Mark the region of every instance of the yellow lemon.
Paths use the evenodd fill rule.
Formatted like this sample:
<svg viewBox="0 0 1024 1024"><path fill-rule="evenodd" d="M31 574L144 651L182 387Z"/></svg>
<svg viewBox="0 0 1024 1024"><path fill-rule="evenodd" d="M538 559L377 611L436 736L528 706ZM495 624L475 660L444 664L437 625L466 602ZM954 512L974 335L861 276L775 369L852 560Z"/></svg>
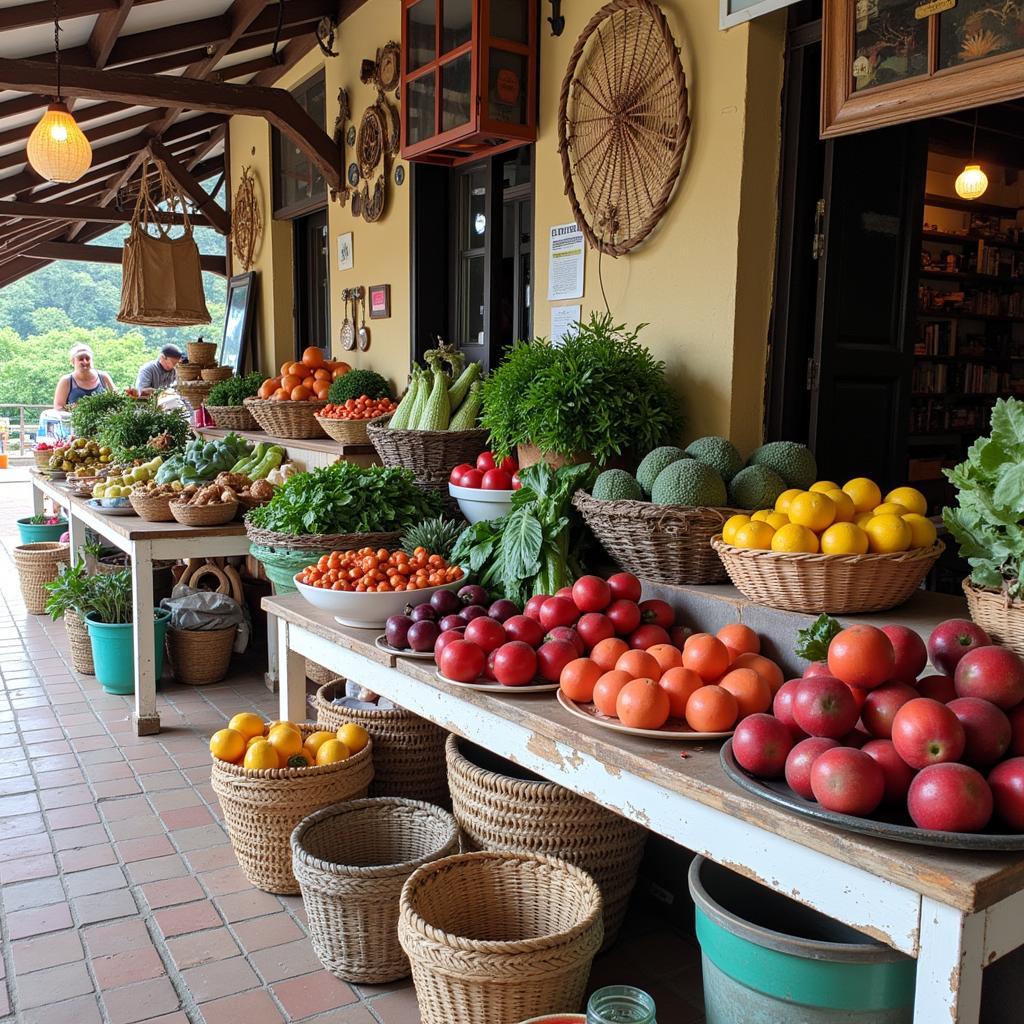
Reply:
<svg viewBox="0 0 1024 1024"><path fill-rule="evenodd" d="M322 730L310 734L305 740L303 744L303 749L314 758L319 748L323 743L336 738L336 734L333 732Z"/></svg>
<svg viewBox="0 0 1024 1024"><path fill-rule="evenodd" d="M795 497L804 492L798 488L793 488L783 491L776 500L775 511L788 515L789 505Z"/></svg>
<svg viewBox="0 0 1024 1024"><path fill-rule="evenodd" d="M738 514L730 517L723 526L722 533L722 537L724 542L731 545L735 545L735 537L738 530L751 521L751 516L743 514Z"/></svg>
<svg viewBox="0 0 1024 1024"><path fill-rule="evenodd" d="M355 723L345 723L337 732L337 738L347 747L351 754L355 754L367 747L370 737L365 728Z"/></svg>
<svg viewBox="0 0 1024 1024"><path fill-rule="evenodd" d="M857 511L862 512L870 511L881 503L881 493L879 487L870 479L861 477L849 480L841 489L847 493L852 500Z"/></svg>
<svg viewBox="0 0 1024 1024"><path fill-rule="evenodd" d="M790 505L788 514L791 521L796 524L807 527L816 532L824 531L835 519L835 504L825 494L818 492L806 492L794 498Z"/></svg>
<svg viewBox="0 0 1024 1024"><path fill-rule="evenodd" d="M859 513L854 517L854 524L863 529L870 520L874 517L871 511Z"/></svg>
<svg viewBox="0 0 1024 1024"><path fill-rule="evenodd" d="M265 724L260 715L248 712L244 712L235 715L229 722L228 727L242 734L247 740L253 737L263 737Z"/></svg>
<svg viewBox="0 0 1024 1024"><path fill-rule="evenodd" d="M869 550L874 553L891 553L907 550L910 546L912 535L910 526L899 516L892 514L884 514L877 516L873 516L864 528L869 538Z"/></svg>
<svg viewBox="0 0 1024 1024"><path fill-rule="evenodd" d="M278 720L268 723L266 729L267 735L272 730L279 727L286 727L300 734L301 736L301 731L296 724L286 720Z"/></svg>
<svg viewBox="0 0 1024 1024"><path fill-rule="evenodd" d="M827 493L832 490L838 490L840 486L836 482L825 480L821 481L817 481L808 489L813 492Z"/></svg>
<svg viewBox="0 0 1024 1024"><path fill-rule="evenodd" d="M246 744L246 750L248 751L255 743L260 742L266 742L266 738L263 734L249 738Z"/></svg>
<svg viewBox="0 0 1024 1024"><path fill-rule="evenodd" d="M874 516L889 514L901 516L906 515L910 510L901 504L894 502L883 502L872 510Z"/></svg>
<svg viewBox="0 0 1024 1024"><path fill-rule="evenodd" d="M212 755L221 760L234 763L242 757L246 749L246 738L240 733L230 728L225 728L214 733L210 740L210 750Z"/></svg>
<svg viewBox="0 0 1024 1024"><path fill-rule="evenodd" d="M937 536L937 531L935 526L929 518L916 513L909 513L901 517L911 530L910 548L925 548L930 547L935 543Z"/></svg>
<svg viewBox="0 0 1024 1024"><path fill-rule="evenodd" d="M337 763L348 759L350 755L350 751L344 743L336 739L332 739L323 743L318 750L316 756L316 765L325 765Z"/></svg>
<svg viewBox="0 0 1024 1024"><path fill-rule="evenodd" d="M893 489L884 498L885 503L894 502L901 504L911 513L926 515L928 506L927 499L919 490L909 486L904 486Z"/></svg>
<svg viewBox="0 0 1024 1024"><path fill-rule="evenodd" d="M782 552L793 552L814 553L818 552L818 541L814 532L805 526L789 523L777 530L772 538L770 550Z"/></svg>
<svg viewBox="0 0 1024 1024"><path fill-rule="evenodd" d="M769 524L759 521L752 521L740 528L736 533L735 546L743 548L769 550L771 546L771 542L775 531Z"/></svg>
<svg viewBox="0 0 1024 1024"><path fill-rule="evenodd" d="M248 769L257 770L276 769L281 766L278 754L274 746L266 740L262 739L252 744L245 754L243 766Z"/></svg>
<svg viewBox="0 0 1024 1024"><path fill-rule="evenodd" d="M835 522L853 522L856 515L856 510L852 500L846 492L837 487L825 493L832 500L836 507Z"/></svg>
<svg viewBox="0 0 1024 1024"><path fill-rule="evenodd" d="M771 509L763 509L756 511L750 516L751 520L768 522L768 516L774 511Z"/></svg>
<svg viewBox="0 0 1024 1024"><path fill-rule="evenodd" d="M771 512L765 517L764 521L774 529L777 530L790 523L788 516L783 513L777 512Z"/></svg>
<svg viewBox="0 0 1024 1024"><path fill-rule="evenodd" d="M284 767L289 757L302 751L303 747L303 742L301 734L296 728L285 725L278 725L270 729L267 739L277 752L280 760L280 766Z"/></svg>
<svg viewBox="0 0 1024 1024"><path fill-rule="evenodd" d="M829 527L820 537L820 546L823 554L862 554L867 553L869 546L869 537L856 523L846 522L838 522Z"/></svg>

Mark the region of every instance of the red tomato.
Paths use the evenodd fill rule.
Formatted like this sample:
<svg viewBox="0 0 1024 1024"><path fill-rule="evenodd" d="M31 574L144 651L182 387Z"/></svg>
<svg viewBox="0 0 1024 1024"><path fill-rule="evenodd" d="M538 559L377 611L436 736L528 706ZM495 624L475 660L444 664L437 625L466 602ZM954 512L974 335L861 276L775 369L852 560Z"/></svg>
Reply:
<svg viewBox="0 0 1024 1024"><path fill-rule="evenodd" d="M522 485L519 475L518 471L512 474L512 488L515 490L521 489Z"/></svg>
<svg viewBox="0 0 1024 1024"><path fill-rule="evenodd" d="M476 469L483 473L496 468L493 455L490 451L486 451L479 454L476 460Z"/></svg>
<svg viewBox="0 0 1024 1024"><path fill-rule="evenodd" d="M643 623L659 626L667 630L675 624L675 614L671 606L664 601L651 599L640 603L639 607Z"/></svg>
<svg viewBox="0 0 1024 1024"><path fill-rule="evenodd" d="M630 573L622 572L609 577L607 581L614 599L621 599L634 602L639 602L641 595L641 584L638 578Z"/></svg>
<svg viewBox="0 0 1024 1024"><path fill-rule="evenodd" d="M509 474L499 469L492 469L485 472L482 479L482 488L490 490L512 490L512 479Z"/></svg>
<svg viewBox="0 0 1024 1024"><path fill-rule="evenodd" d="M457 486L461 486L460 479L465 472L473 469L474 467L467 463L463 463L453 468L450 474L449 481Z"/></svg>
<svg viewBox="0 0 1024 1024"><path fill-rule="evenodd" d="M611 603L611 591L606 581L596 576L588 575L580 578L574 583L571 591L573 601L582 612L601 612Z"/></svg>
<svg viewBox="0 0 1024 1024"><path fill-rule="evenodd" d="M512 456L507 456L498 464L498 468L510 475L518 472L519 467L517 462Z"/></svg>
<svg viewBox="0 0 1024 1024"><path fill-rule="evenodd" d="M478 469L469 469L463 473L457 486L473 488L481 488L483 480L484 473Z"/></svg>
<svg viewBox="0 0 1024 1024"><path fill-rule="evenodd" d="M504 644L493 652L494 675L498 682L511 686L524 685L533 681L537 672L537 654L530 645L521 641L511 641Z"/></svg>
<svg viewBox="0 0 1024 1024"><path fill-rule="evenodd" d="M477 645L464 639L458 639L445 646L438 659L438 666L443 676L459 682L471 682L477 679L483 672L486 662L485 652Z"/></svg>

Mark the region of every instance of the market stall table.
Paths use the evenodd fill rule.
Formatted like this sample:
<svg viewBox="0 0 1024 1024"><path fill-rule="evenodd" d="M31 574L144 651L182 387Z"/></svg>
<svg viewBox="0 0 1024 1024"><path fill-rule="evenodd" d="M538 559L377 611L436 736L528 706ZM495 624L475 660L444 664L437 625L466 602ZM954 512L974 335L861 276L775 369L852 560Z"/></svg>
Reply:
<svg viewBox="0 0 1024 1024"><path fill-rule="evenodd" d="M175 560L194 558L248 555L249 545L243 524L233 523L210 527L191 527L176 522L162 523L146 522L136 516L117 517L102 514L89 507L85 499L74 496L40 473L32 471L34 510L42 512L44 497L48 497L67 512L72 553L76 556L83 539L83 529L87 527L130 556L133 588L133 631L136 657L135 672L135 711L133 719L138 736L159 732L160 722L156 704L154 629L141 627L152 622L153 608L153 562L160 559Z"/></svg>
<svg viewBox="0 0 1024 1024"><path fill-rule="evenodd" d="M915 847L849 833L807 821L744 792L724 775L719 763L719 744L675 744L617 735L580 721L559 705L553 695L494 695L438 681L433 663L395 657L373 646L381 630L340 627L330 614L311 607L298 595L264 598L269 631L276 636L280 681L280 718L294 720L306 719L305 657L357 682L431 721L615 811L680 844L860 930L917 959L914 1024L975 1024L979 1019L982 967L1024 944L1024 859L1016 854L977 854Z"/></svg>

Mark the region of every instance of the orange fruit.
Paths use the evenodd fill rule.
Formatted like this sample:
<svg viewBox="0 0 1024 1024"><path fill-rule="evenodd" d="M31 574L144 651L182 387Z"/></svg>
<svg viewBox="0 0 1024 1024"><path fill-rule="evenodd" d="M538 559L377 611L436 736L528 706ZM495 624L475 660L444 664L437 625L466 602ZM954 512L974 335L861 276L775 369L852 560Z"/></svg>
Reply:
<svg viewBox="0 0 1024 1024"><path fill-rule="evenodd" d="M268 723L266 727L266 731L268 734L270 730L280 726L284 726L293 730L301 735L301 731L296 724L288 720L275 720Z"/></svg>
<svg viewBox="0 0 1024 1024"><path fill-rule="evenodd" d="M290 399L293 401L303 401L311 399L313 397L313 393L310 388L300 384L292 389L290 393Z"/></svg>
<svg viewBox="0 0 1024 1024"><path fill-rule="evenodd" d="M287 374L281 378L281 389L290 392L296 387L300 386L302 382L302 378L291 374Z"/></svg>
<svg viewBox="0 0 1024 1024"><path fill-rule="evenodd" d="M241 712L232 717L227 727L241 733L247 740L255 736L263 737L265 724L261 716L250 712Z"/></svg>
<svg viewBox="0 0 1024 1024"><path fill-rule="evenodd" d="M308 751L304 750L290 756L282 767L293 768L303 768L312 766L316 759L310 755Z"/></svg>
<svg viewBox="0 0 1024 1024"><path fill-rule="evenodd" d="M685 716L687 724L694 730L700 732L719 732L731 729L737 719L738 707L735 697L728 691L717 685L705 685L694 692L687 701Z"/></svg>
<svg viewBox="0 0 1024 1024"><path fill-rule="evenodd" d="M647 649L647 653L656 659L663 673L671 669L682 665L682 655L680 650L671 644L657 644Z"/></svg>
<svg viewBox="0 0 1024 1024"><path fill-rule="evenodd" d="M705 684L698 674L692 670L680 666L666 671L659 680L659 686L667 693L670 703L670 716L676 718L684 718L686 705L690 695Z"/></svg>
<svg viewBox="0 0 1024 1024"><path fill-rule="evenodd" d="M708 633L698 633L687 638L682 653L682 665L695 671L706 682L718 679L729 669L730 659L728 648L722 641Z"/></svg>
<svg viewBox="0 0 1024 1024"><path fill-rule="evenodd" d="M335 364L335 368L332 372L332 378L335 379L338 377L343 375L352 369L351 365L344 361L340 361Z"/></svg>
<svg viewBox="0 0 1024 1024"><path fill-rule="evenodd" d="M272 378L266 380L262 383L258 392L259 399L269 399L277 389L279 385L279 378Z"/></svg>
<svg viewBox="0 0 1024 1024"><path fill-rule="evenodd" d="M292 365L291 360L282 363L278 377L280 378L288 374L290 366Z"/></svg>
<svg viewBox="0 0 1024 1024"><path fill-rule="evenodd" d="M267 739L277 752L280 760L280 766L284 767L289 757L302 751L303 747L303 741L300 733L292 727L281 725L277 725L268 732Z"/></svg>
<svg viewBox="0 0 1024 1024"><path fill-rule="evenodd" d="M279 401L284 401L289 399L290 395L289 391L283 388L278 388L271 397L272 400Z"/></svg>
<svg viewBox="0 0 1024 1024"><path fill-rule="evenodd" d="M273 745L264 739L259 739L249 747L245 754L243 765L246 769L257 770L277 769L282 766L277 752Z"/></svg>
<svg viewBox="0 0 1024 1024"><path fill-rule="evenodd" d="M628 673L631 678L648 677L657 680L662 675L662 670L658 661L648 652L636 650L628 650L620 656L615 665L616 670Z"/></svg>
<svg viewBox="0 0 1024 1024"><path fill-rule="evenodd" d="M287 371L289 375L300 377L300 381L306 374L306 366L300 361L296 361L289 364L288 371Z"/></svg>
<svg viewBox="0 0 1024 1024"><path fill-rule="evenodd" d="M313 375L316 380L330 382L332 377L330 370L322 366L315 370Z"/></svg>
<svg viewBox="0 0 1024 1024"><path fill-rule="evenodd" d="M567 663L562 670L559 681L560 688L571 700L581 703L588 703L592 701L595 684L603 674L602 668L589 658L578 658Z"/></svg>
<svg viewBox="0 0 1024 1024"><path fill-rule="evenodd" d="M303 743L303 749L314 758L320 746L326 741L337 738L336 733L322 730L313 733L308 736Z"/></svg>
<svg viewBox="0 0 1024 1024"><path fill-rule="evenodd" d="M303 379L301 385L311 390L314 388L316 381L315 377L311 374L307 374Z"/></svg>
<svg viewBox="0 0 1024 1024"><path fill-rule="evenodd" d="M221 760L233 763L238 762L246 752L246 737L230 727L216 731L210 738L210 751L213 756Z"/></svg>
<svg viewBox="0 0 1024 1024"><path fill-rule="evenodd" d="M670 717L670 700L668 695L652 678L636 678L625 685L619 692L616 702L616 710L617 716L622 724L635 728L648 729L660 729Z"/></svg>
<svg viewBox="0 0 1024 1024"><path fill-rule="evenodd" d="M322 350L315 346L310 346L304 349L302 356L302 362L305 366L313 368L318 368L322 366L324 361Z"/></svg>
<svg viewBox="0 0 1024 1024"><path fill-rule="evenodd" d="M757 654L746 653L738 656L733 663L732 668L751 668L766 681L773 696L784 683L784 677L782 671L776 663L761 655Z"/></svg>
<svg viewBox="0 0 1024 1024"><path fill-rule="evenodd" d="M337 731L337 737L349 750L351 754L356 754L365 748L369 742L370 738L369 734L364 727L355 723L344 723Z"/></svg>
<svg viewBox="0 0 1024 1024"><path fill-rule="evenodd" d="M246 748L246 752L250 749L254 743L259 742L266 742L266 737L262 734L258 735L251 738L247 741Z"/></svg>
<svg viewBox="0 0 1024 1024"><path fill-rule="evenodd" d="M593 701L598 710L609 717L616 717L616 704L618 695L622 688L632 681L632 677L626 672L614 670L605 673L598 679L593 688Z"/></svg>
<svg viewBox="0 0 1024 1024"><path fill-rule="evenodd" d="M630 649L625 641L616 637L612 637L599 641L590 652L590 659L606 672L610 672L614 669L619 658Z"/></svg>
<svg viewBox="0 0 1024 1024"><path fill-rule="evenodd" d="M729 692L736 698L739 719L751 714L767 711L772 704L772 692L766 679L750 668L734 668L723 676L718 685Z"/></svg>
<svg viewBox="0 0 1024 1024"><path fill-rule="evenodd" d="M314 385L313 389L315 396L319 399L327 399L330 385L328 381L318 380Z"/></svg>
<svg viewBox="0 0 1024 1024"><path fill-rule="evenodd" d="M350 757L350 752L346 745L339 740L334 739L324 742L319 748L316 755L316 765L323 765L333 764L346 760Z"/></svg>
<svg viewBox="0 0 1024 1024"><path fill-rule="evenodd" d="M737 654L748 653L758 654L760 650L760 639L757 633L748 626L740 623L730 623L720 629L716 635L725 645Z"/></svg>

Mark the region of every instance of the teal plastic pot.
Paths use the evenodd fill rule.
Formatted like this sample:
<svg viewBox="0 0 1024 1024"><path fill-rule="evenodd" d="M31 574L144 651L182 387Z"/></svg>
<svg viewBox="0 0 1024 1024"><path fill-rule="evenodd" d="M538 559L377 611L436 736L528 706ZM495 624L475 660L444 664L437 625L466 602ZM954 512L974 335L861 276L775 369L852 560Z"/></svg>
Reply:
<svg viewBox="0 0 1024 1024"><path fill-rule="evenodd" d="M262 564L267 577L273 585L275 594L279 595L296 592L293 576L308 566L315 564L320 557L331 552L322 549L300 550L277 548L260 545L250 545L250 553Z"/></svg>
<svg viewBox="0 0 1024 1024"><path fill-rule="evenodd" d="M695 904L697 937L701 947L707 1024L912 1024L916 961L839 922L698 856L689 869L689 888Z"/></svg>
<svg viewBox="0 0 1024 1024"><path fill-rule="evenodd" d="M21 544L25 544L41 542L57 542L68 529L68 523L63 519L54 525L43 524L35 524L28 521L29 517L17 520Z"/></svg>
<svg viewBox="0 0 1024 1024"><path fill-rule="evenodd" d="M105 623L94 620L94 613L89 612L85 619L90 638L96 677L105 692L120 695L134 694L135 653L132 623ZM154 633L155 675L158 681L162 673L166 633L171 615L167 609L154 609Z"/></svg>

